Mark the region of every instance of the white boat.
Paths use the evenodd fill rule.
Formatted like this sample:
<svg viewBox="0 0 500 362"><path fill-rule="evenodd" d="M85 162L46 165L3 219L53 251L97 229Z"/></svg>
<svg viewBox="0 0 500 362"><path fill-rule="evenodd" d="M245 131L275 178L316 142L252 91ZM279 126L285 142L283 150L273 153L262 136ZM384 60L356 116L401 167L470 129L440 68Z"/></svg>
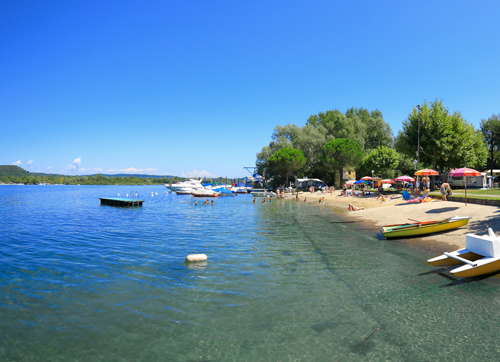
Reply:
<svg viewBox="0 0 500 362"><path fill-rule="evenodd" d="M202 189L203 189L203 186L201 182L201 179L191 179L189 180L180 182L172 184L165 185L165 187L169 188L170 190L175 191L181 188Z"/></svg>
<svg viewBox="0 0 500 362"><path fill-rule="evenodd" d="M193 192L198 191L202 191L207 190L202 186L200 187L182 187L175 190L174 192L179 195L191 195L192 193Z"/></svg>
<svg viewBox="0 0 500 362"><path fill-rule="evenodd" d="M191 192L191 196L192 195L195 197L218 197L220 193L210 189L199 189Z"/></svg>
<svg viewBox="0 0 500 362"><path fill-rule="evenodd" d="M236 193L249 193L253 191L254 190L253 187L237 186L236 187L232 187L230 191Z"/></svg>
<svg viewBox="0 0 500 362"><path fill-rule="evenodd" d="M257 197L268 197L270 196L275 197L276 195L274 192L265 190L266 189L256 190L256 189L251 192L251 194L252 196Z"/></svg>
<svg viewBox="0 0 500 362"><path fill-rule="evenodd" d="M463 265L450 271L452 275L459 277L471 277L488 274L500 271L500 237L497 237L491 228L488 228L488 235L481 236L473 234L466 234L466 247L449 253L445 252L443 255L427 260L428 263L434 266L448 266Z"/></svg>

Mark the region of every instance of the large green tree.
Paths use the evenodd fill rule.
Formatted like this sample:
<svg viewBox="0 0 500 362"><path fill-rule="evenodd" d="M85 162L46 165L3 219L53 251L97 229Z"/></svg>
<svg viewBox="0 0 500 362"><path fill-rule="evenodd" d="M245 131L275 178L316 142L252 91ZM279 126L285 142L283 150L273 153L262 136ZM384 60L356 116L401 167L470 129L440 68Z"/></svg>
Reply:
<svg viewBox="0 0 500 362"><path fill-rule="evenodd" d="M432 102L425 101L420 110L415 106L403 123L402 129L399 133L396 142L396 149L410 157L415 157L419 143L420 145L419 161L424 164L431 165L435 169L446 170L453 167L473 167L480 168L486 162L487 150L480 132L475 130L473 126L463 119L460 113L456 111L452 113L443 104L442 100L436 100Z"/></svg>
<svg viewBox="0 0 500 362"><path fill-rule="evenodd" d="M283 148L276 151L269 159L269 163L272 170L278 173L283 177L285 177L285 184L288 185L288 178L291 173L296 170L301 168L305 164L306 160L301 150L290 148Z"/></svg>
<svg viewBox="0 0 500 362"><path fill-rule="evenodd" d="M484 142L488 145L490 153L489 157L488 162L489 169L497 168L498 164L498 156L500 149L500 114L496 115L494 114L486 120L482 118L480 126L483 137ZM494 171L491 171L492 176Z"/></svg>
<svg viewBox="0 0 500 362"><path fill-rule="evenodd" d="M334 140L329 141L322 147L322 151L320 155L320 160L324 169L327 173L331 169L339 172L341 176L345 167L357 167L363 156L363 152L358 143L352 140L344 138L339 138Z"/></svg>
<svg viewBox="0 0 500 362"><path fill-rule="evenodd" d="M371 151L365 155L357 170L360 175L370 175L372 169L375 173L375 175L380 176L384 178L394 178L395 170L399 164L399 155L395 149L384 146L381 146Z"/></svg>

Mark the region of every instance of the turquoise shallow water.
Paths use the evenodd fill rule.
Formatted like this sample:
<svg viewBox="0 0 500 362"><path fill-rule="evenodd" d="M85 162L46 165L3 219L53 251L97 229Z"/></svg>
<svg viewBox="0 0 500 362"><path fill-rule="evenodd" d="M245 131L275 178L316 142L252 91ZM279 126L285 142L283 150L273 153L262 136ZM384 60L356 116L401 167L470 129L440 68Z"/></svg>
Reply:
<svg viewBox="0 0 500 362"><path fill-rule="evenodd" d="M164 187L84 186L2 186L0 192L0 361L337 361L363 361L372 360L413 361L498 359L499 278L458 280L425 264L429 255L393 241L379 240L373 230L361 230L359 224L343 224L329 208L292 202L252 203L251 195L217 199L214 206L195 206L192 197L164 193ZM138 190L145 201L143 208L118 208L99 205L98 197L115 197ZM209 262L185 265L184 258L189 253L207 253Z"/></svg>

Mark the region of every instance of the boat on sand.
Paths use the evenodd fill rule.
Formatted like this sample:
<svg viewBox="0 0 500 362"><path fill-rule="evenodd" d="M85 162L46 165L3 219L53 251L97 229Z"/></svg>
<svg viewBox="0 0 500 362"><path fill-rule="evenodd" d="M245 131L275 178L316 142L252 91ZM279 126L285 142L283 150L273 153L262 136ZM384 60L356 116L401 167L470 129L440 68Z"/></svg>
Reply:
<svg viewBox="0 0 500 362"><path fill-rule="evenodd" d="M462 265L450 271L452 275L459 277L473 277L492 273L500 271L500 238L496 236L492 229L488 227L488 235L481 236L473 234L466 234L466 247L449 253L445 252L443 255L427 260L430 265L437 266L449 266Z"/></svg>
<svg viewBox="0 0 500 362"><path fill-rule="evenodd" d="M450 218L434 221L421 222L417 221L411 223L388 225L383 226L381 230L382 234L387 238L400 237L404 237L422 235L454 229L468 224L470 217L463 217L455 216Z"/></svg>

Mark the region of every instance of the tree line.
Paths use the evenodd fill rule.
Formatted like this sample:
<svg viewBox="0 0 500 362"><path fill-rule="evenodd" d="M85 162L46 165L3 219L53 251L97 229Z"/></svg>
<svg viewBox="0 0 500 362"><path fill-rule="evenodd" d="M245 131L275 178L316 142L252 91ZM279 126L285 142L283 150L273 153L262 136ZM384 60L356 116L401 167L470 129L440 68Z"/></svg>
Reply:
<svg viewBox="0 0 500 362"><path fill-rule="evenodd" d="M186 180L186 178L178 177L161 178L128 176L118 177L110 177L99 174L95 175L81 176L51 175L35 175L28 174L21 176L0 176L0 182L9 183L9 182L35 185L42 184L87 185L159 185L169 183L173 183Z"/></svg>
<svg viewBox="0 0 500 362"><path fill-rule="evenodd" d="M431 168L445 174L452 168L468 167L483 170L488 164L489 168L498 168L500 157L500 120L498 114L481 121L481 129L475 129L473 125L465 120L459 111L450 111L439 99L413 107L402 124L402 128L395 137L379 110L370 111L363 108L351 108L343 113L338 110L332 110L309 116L304 127L299 127L294 124L277 125L272 133L270 143L258 152L256 164L260 174L273 179L274 186L288 184L289 178L306 176L310 178L320 178L328 184L339 186L343 181L344 172L354 170L359 177L373 174L383 178L393 178L400 175L413 175L416 169Z"/></svg>

